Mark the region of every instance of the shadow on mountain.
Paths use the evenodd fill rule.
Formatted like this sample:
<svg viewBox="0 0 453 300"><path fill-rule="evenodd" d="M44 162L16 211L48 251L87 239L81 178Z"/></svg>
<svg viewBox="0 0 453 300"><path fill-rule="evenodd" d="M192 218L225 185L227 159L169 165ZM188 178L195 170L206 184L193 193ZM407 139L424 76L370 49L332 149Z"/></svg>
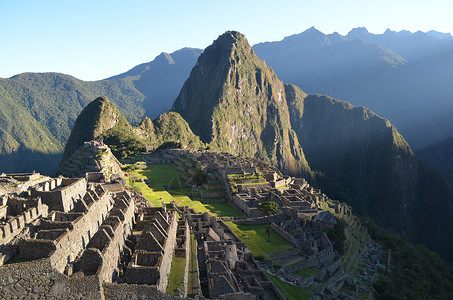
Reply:
<svg viewBox="0 0 453 300"><path fill-rule="evenodd" d="M44 153L28 149L21 147L19 150L10 154L0 154L0 173L32 172L35 171L45 175L53 176L56 171L62 156L62 152L58 153Z"/></svg>

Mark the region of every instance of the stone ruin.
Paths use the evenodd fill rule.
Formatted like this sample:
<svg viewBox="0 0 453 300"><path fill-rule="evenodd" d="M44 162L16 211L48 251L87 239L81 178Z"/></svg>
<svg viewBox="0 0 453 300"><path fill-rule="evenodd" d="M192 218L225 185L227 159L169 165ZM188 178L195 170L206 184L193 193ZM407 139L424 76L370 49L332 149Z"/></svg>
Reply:
<svg viewBox="0 0 453 300"><path fill-rule="evenodd" d="M3 297L9 298L84 299L127 299L134 298L179 299L165 293L173 257L185 258L185 279L183 297L188 296L189 257L196 256L195 268L201 271L199 278L210 287L209 295L203 295L199 280L198 287L190 292L191 296L200 298L207 297L222 299L261 299L265 294L280 295L269 299L283 299L279 292L258 268L246 247L228 228L224 223L207 215L187 214L175 208L167 210L167 205L160 207L149 207L143 203L135 204L136 197L127 191L110 192L105 188L106 184L87 183L85 178L72 178L57 177L36 185L20 195L2 195L2 221L18 224L14 237L3 233L2 260L7 263L0 267L0 287ZM261 281L249 277L250 284L237 285L237 267L241 264L243 277L256 271ZM196 235L198 244L203 247L204 252L197 251L200 247L195 247L196 253L192 253L190 246L191 235ZM31 223L27 231L21 228ZM177 218L179 214L185 216L181 219Z"/></svg>
<svg viewBox="0 0 453 300"><path fill-rule="evenodd" d="M238 193L232 196L235 205L241 209L246 215L252 218L262 216L262 214L258 207L260 203L268 201L275 201L281 208L286 207L295 209L306 214L316 214L321 211L319 204L319 198L314 189L309 186L305 179L286 176L283 178L278 178L275 172L266 174L266 179L270 183L266 185L261 184L256 186L250 185L240 185Z"/></svg>
<svg viewBox="0 0 453 300"><path fill-rule="evenodd" d="M197 241L198 249L197 254L200 285L204 297L211 298L254 299L285 299L285 298L261 269L257 265L251 253L246 246L229 228L223 221L206 213L202 214L186 208L181 208L179 212L182 216L182 220L187 220L189 225L192 229Z"/></svg>

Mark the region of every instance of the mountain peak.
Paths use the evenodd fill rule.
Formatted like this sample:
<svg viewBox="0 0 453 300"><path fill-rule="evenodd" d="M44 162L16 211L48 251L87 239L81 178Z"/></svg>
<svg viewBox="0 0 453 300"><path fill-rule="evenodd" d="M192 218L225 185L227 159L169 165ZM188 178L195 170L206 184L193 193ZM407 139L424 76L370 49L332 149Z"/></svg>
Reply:
<svg viewBox="0 0 453 300"><path fill-rule="evenodd" d="M350 31L347 35L347 37L352 38L362 38L371 34L369 32L365 27L358 27L350 30Z"/></svg>
<svg viewBox="0 0 453 300"><path fill-rule="evenodd" d="M317 36L322 35L324 36L325 34L317 29L313 26L309 28L303 32L301 33L304 35L313 35L311 36L315 35Z"/></svg>
<svg viewBox="0 0 453 300"><path fill-rule="evenodd" d="M62 161L70 157L79 147L83 146L84 142L98 138L101 134L120 123L128 122L121 116L115 105L106 97L102 96L97 98L88 104L81 112L76 120L64 152Z"/></svg>
<svg viewBox="0 0 453 300"><path fill-rule="evenodd" d="M225 33L221 35L216 39L212 45L213 46L223 45L223 47L229 48L233 46L231 45L235 45L237 46L244 43L248 44L247 40L243 34L237 31L226 31Z"/></svg>
<svg viewBox="0 0 453 300"><path fill-rule="evenodd" d="M156 57L154 61L157 63L171 64L175 64L175 62L170 54L166 52L162 52L161 54Z"/></svg>
<svg viewBox="0 0 453 300"><path fill-rule="evenodd" d="M227 31L216 40L202 53L174 103L172 110L180 113L190 126L194 133L200 136L202 141L208 143L211 149L272 161L282 169L292 174L310 174L310 170L296 136L290 127L289 115L286 100L284 85L277 77L270 67L257 57L244 35L234 31Z"/></svg>

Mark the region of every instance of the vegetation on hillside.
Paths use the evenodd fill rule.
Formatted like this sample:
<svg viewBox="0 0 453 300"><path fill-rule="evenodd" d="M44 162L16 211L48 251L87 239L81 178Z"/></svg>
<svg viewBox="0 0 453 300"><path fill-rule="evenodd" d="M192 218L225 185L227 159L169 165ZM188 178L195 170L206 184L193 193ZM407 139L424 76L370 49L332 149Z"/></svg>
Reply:
<svg viewBox="0 0 453 300"><path fill-rule="evenodd" d="M203 52L176 100L172 109L180 113L189 124L194 132L213 149L251 157L259 157L265 161L272 162L286 172L295 175L302 175L310 177L310 169L306 161L297 137L291 128L284 91L284 85L264 62L258 59L244 36L237 32L229 31L222 35L210 46Z"/></svg>
<svg viewBox="0 0 453 300"><path fill-rule="evenodd" d="M178 113L172 112L165 113L161 115L153 122L148 118L144 118L138 127L133 127L129 123L116 108L116 106L106 97L99 97L88 105L80 114L76 121L66 146L62 161L66 160L73 153L87 141L95 139L102 139L111 149L114 155L118 158L123 158L141 153L146 145L169 147L182 147L205 148L205 146L200 140L190 129L187 123Z"/></svg>
<svg viewBox="0 0 453 300"><path fill-rule="evenodd" d="M59 161L76 119L84 107L95 98L101 96L106 96L116 103L121 114L132 124L137 125L145 114L153 118L166 111L170 108L180 88L187 77L201 50L185 48L165 56L169 60L156 57L155 61L138 66L129 72L105 80L86 82L65 74L53 73L25 73L8 78L0 78L0 161L1 171L6 172L37 171L51 175L55 174Z"/></svg>
<svg viewBox="0 0 453 300"><path fill-rule="evenodd" d="M372 238L384 246L384 250L391 253L384 257L383 265L387 265L390 261L390 269L386 270L381 270L381 274L373 285L376 299L453 299L453 265L443 260L435 253L420 245L414 245L409 240L405 239L391 231L382 228L375 225L374 221L368 220L365 223Z"/></svg>

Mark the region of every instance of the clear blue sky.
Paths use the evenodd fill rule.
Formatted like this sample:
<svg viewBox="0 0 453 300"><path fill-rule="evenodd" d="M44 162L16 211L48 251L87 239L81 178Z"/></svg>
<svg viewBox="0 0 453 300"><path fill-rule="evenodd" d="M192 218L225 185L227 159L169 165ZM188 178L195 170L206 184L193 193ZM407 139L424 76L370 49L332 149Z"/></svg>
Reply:
<svg viewBox="0 0 453 300"><path fill-rule="evenodd" d="M388 28L394 30L427 31L432 29L443 32L453 32L453 1L449 0L401 0L382 0L378 1L356 0L326 0L272 1L260 0L201 1L195 0L187 1L89 0L68 1L32 0L0 0L0 77L7 77L24 72L59 72L72 75L82 80L96 80L119 74L138 64L150 61L162 52L172 52L183 47L204 48L226 30L237 30L245 34L251 44L266 41L281 40L286 36L301 32L313 26L325 33L338 32L345 35L352 28L365 26L372 33L382 33Z"/></svg>

